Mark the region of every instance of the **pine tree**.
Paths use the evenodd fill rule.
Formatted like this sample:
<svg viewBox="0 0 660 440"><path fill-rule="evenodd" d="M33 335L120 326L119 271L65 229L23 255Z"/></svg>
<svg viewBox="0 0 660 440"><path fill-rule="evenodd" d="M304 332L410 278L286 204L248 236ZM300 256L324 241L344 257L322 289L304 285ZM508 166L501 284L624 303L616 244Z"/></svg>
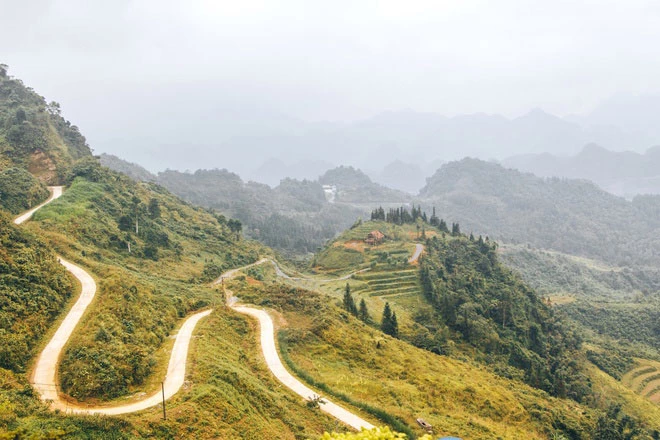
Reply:
<svg viewBox="0 0 660 440"><path fill-rule="evenodd" d="M444 219L440 219L438 229L439 227L440 231L448 233L449 231L447 224Z"/></svg>
<svg viewBox="0 0 660 440"><path fill-rule="evenodd" d="M388 302L386 302L383 312L381 323L381 329L385 334L392 335L393 330L392 313L391 309Z"/></svg>
<svg viewBox="0 0 660 440"><path fill-rule="evenodd" d="M355 304L354 300L350 291L350 287L349 283L347 283L345 289L343 300L343 307L350 313L356 316L358 315L358 310Z"/></svg>
<svg viewBox="0 0 660 440"><path fill-rule="evenodd" d="M429 220L429 222L432 226L437 227L439 227L440 223L440 221L436 214L436 209L434 206L432 209L432 214Z"/></svg>
<svg viewBox="0 0 660 440"><path fill-rule="evenodd" d="M391 331L390 335L396 338L398 338L398 321L396 316L396 312L392 312L391 323Z"/></svg>
<svg viewBox="0 0 660 440"><path fill-rule="evenodd" d="M366 323L370 322L371 320L367 307L365 300L362 298L360 302L358 316L358 318L362 321Z"/></svg>

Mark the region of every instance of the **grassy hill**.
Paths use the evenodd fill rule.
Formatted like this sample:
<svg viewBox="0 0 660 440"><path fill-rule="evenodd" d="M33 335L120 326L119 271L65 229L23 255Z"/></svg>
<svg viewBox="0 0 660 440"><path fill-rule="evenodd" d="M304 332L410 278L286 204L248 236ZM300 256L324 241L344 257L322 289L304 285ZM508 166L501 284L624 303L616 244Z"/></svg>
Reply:
<svg viewBox="0 0 660 440"><path fill-rule="evenodd" d="M99 165L75 129L60 119L55 103L41 109L44 100L2 71L4 127L11 127L1 134L3 168L9 183L24 182L3 204L0 222L0 438L314 438L324 431L346 429L274 381L258 350L258 328L254 322L224 307L224 295L208 283L224 271L273 254L268 248L242 237L236 222L214 211L190 205L154 182L137 182ZM418 436L423 433L415 427L415 418L422 416L440 432L474 439L564 438L577 439L603 438L604 433L639 428L637 439L647 439L660 423L658 411L637 382L623 383L593 365L575 333L518 278L500 265L492 242L442 230L425 223L397 225L385 222L359 222L316 256L310 269L312 280L287 280L288 286L277 280L271 265L252 268L229 285L241 299L274 309L278 316L280 349L289 368L325 394L330 394L371 418ZM173 334L186 315L211 306L215 310L196 330L189 354L190 366L183 389L167 402L168 419L163 421L160 407L118 417L68 416L50 411L27 382L31 364L74 298L77 284L57 265L57 254L85 268L97 281L98 293L64 351L58 371L62 390L78 403L125 402L158 389L167 365ZM270 193L258 185L245 185L223 172L208 172L194 177L207 184L215 182L226 195L254 187L260 203L273 203L267 195L303 200L296 215L305 218L305 207L320 199L318 183L285 181ZM32 222L17 228L6 211L20 211L22 194L32 194L28 206L45 197L42 182L66 184L64 195L36 213ZM367 268L348 282L353 295L365 301L365 315L359 319L340 307L346 282L336 276ZM399 319L398 339L380 331L381 312L386 302ZM416 264L407 263L417 241L426 244L426 255ZM364 236L376 228L385 234L384 241L367 245ZM183 187L188 176L173 175L175 186Z"/></svg>
<svg viewBox="0 0 660 440"><path fill-rule="evenodd" d="M258 352L256 329L243 317L223 308L224 297L208 284L224 270L251 262L270 252L257 243L243 239L233 220L187 203L153 183L138 183L100 166L73 127L60 120L56 104L45 105L42 98L13 78L8 77L3 67L0 82L0 112L1 184L15 192L2 191L0 216L0 438L310 438L326 430L345 430L336 421L306 406L304 401L280 387L267 370ZM168 404L168 421L163 421L160 407L119 417L68 416L50 411L27 382L34 356L50 338L75 297L76 283L57 262L57 254L76 262L96 278L98 294L65 349L58 371L62 390L83 405L106 400L125 401L158 390L168 362L174 332L187 313L214 306L214 313L200 324L189 353L190 365L186 385ZM43 182L67 185L63 196L36 213L32 222L17 228L9 217L47 197Z"/></svg>
<svg viewBox="0 0 660 440"><path fill-rule="evenodd" d="M427 350L453 359L468 360L503 378L526 383L561 398L568 398L606 411L609 404L595 397L606 395L652 428L657 422L660 412L647 401L625 391L618 379L634 365L622 359L619 373L609 365L621 350L619 346L608 345L601 338L599 348L581 345L581 330L567 325L565 317L546 306L543 300L499 262L495 245L479 238L443 233L425 223L423 229L413 225L394 225L380 221L364 223L341 235L316 256L313 271L323 276L344 274L359 268L371 269L357 275L349 281L356 303L364 299L377 326L385 301L395 311L399 320L400 338L410 344ZM313 286L340 300L346 281L319 282ZM407 264L406 259L412 252L413 242L425 241L426 250L418 266ZM364 242L370 230L380 230L388 237L381 245L370 246ZM321 367L314 357L320 349L313 344L308 364L334 378L329 370ZM357 364L347 361L353 371ZM417 280L413 281L412 273L417 273ZM652 418L645 418L648 409ZM332 369L342 364L334 362ZM420 241L422 233L427 237Z"/></svg>
<svg viewBox="0 0 660 440"><path fill-rule="evenodd" d="M247 276L231 282L229 287L246 302L263 306L273 310L280 325L279 337L280 349L290 369L309 382L323 395L350 403L383 420L396 420L397 428L419 436L423 433L414 420L420 416L432 424L437 435L451 435L474 439L566 438L577 439L602 438L605 413L569 399L554 398L515 379L504 378L466 352L450 356L435 354L384 334L372 325L365 323L343 310L339 296L332 293L332 284L326 284L322 291L336 297L336 301L328 301L325 293L317 293L281 283L270 266L265 266L257 271L248 271ZM634 404L626 403L626 412L641 420L649 428L660 422L660 411L649 402L632 396ZM608 399L614 394L618 382L606 376L599 379L598 391ZM373 306L372 315L380 310Z"/></svg>
<svg viewBox="0 0 660 440"><path fill-rule="evenodd" d="M39 310L18 310L13 318L6 315L20 305L3 310L5 321L19 324L11 338L2 330L5 357L20 365L2 363L0 400L3 404L0 431L26 436L37 433L55 438L106 438L110 432L117 438L310 438L325 430L344 430L333 419L307 407L303 401L287 392L270 375L259 355L256 330L245 318L221 307L224 298L207 283L223 270L253 261L263 248L242 239L227 227L225 219L184 203L161 188L150 184L139 184L86 160L73 167L72 180L63 196L37 213L33 222L20 229L13 226L0 254L12 260L24 253L44 252L37 261L43 262L46 280L62 278L55 293L48 283L40 293L30 277L28 293L53 296L51 303L39 302ZM73 286L57 264L52 249L83 266L98 279L98 296L67 346L60 367L61 388L73 398L89 403L110 399L122 401L157 389L167 365L172 334L185 314L212 305L216 311L200 325L188 357L192 364L188 376L189 385L168 402L168 420L163 422L160 408L113 418L65 417L49 412L26 383L24 363L52 330L53 319L61 315ZM26 269L8 267L10 281L24 270L37 277L36 267L28 260ZM18 358L8 350L22 350L15 341L30 340L29 350ZM5 304L14 288L2 291ZM34 302L25 297L26 307L34 307ZM134 230L136 216L140 232Z"/></svg>
<svg viewBox="0 0 660 440"><path fill-rule="evenodd" d="M154 175L138 165L130 163L109 155L101 155L101 161L105 166L128 175L135 180L156 182L191 203L215 209L229 216L239 219L245 226L246 235L280 251L291 257L298 257L315 252L328 240L351 225L360 217L366 216L375 203L401 203L407 201L411 196L375 183L364 173L351 167L340 167L328 171L316 181L289 179L284 179L274 188L255 182L244 182L237 174L224 170L198 170L192 173L169 170ZM334 185L338 190L333 204L326 200L322 184Z"/></svg>

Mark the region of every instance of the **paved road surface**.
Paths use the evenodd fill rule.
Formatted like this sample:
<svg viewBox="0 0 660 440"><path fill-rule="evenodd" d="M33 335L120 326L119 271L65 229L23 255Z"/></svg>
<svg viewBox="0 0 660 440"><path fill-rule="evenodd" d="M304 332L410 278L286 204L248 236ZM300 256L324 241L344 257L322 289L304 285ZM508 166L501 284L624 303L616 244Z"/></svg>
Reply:
<svg viewBox="0 0 660 440"><path fill-rule="evenodd" d="M37 210L61 196L63 191L63 186L51 186L47 188L50 190L51 194L49 198L46 201L39 205L22 214L14 220L15 224L19 225L30 219Z"/></svg>
<svg viewBox="0 0 660 440"><path fill-rule="evenodd" d="M262 351L268 366L277 379L290 389L303 398L308 399L317 394L312 390L299 381L286 370L281 361L275 344L274 333L274 327L272 319L264 310L260 310L244 306L233 306L234 310L244 314L250 315L258 320L260 324L261 334L260 339ZM320 405L320 409L359 431L363 428L368 429L374 428L373 425L354 414L324 398L325 403Z"/></svg>
<svg viewBox="0 0 660 440"><path fill-rule="evenodd" d="M82 288L80 296L60 325L55 334L40 354L33 373L31 382L43 400L52 400L52 409L59 409L68 413L85 414L98 414L115 415L138 411L160 404L162 400L162 394L160 390L152 395L138 401L118 406L109 406L85 407L72 405L60 398L57 385L57 368L63 349L96 293L96 283L89 273L77 265L58 257L59 262L81 283ZM165 399L168 399L178 392L185 380L186 362L189 345L193 330L200 319L210 314L212 310L207 310L195 314L186 319L177 336L173 347L164 383ZM62 195L62 186L57 187L49 187L52 196L45 202L14 219L15 224L21 224L28 220L39 209Z"/></svg>
<svg viewBox="0 0 660 440"><path fill-rule="evenodd" d="M286 386L304 399L309 399L317 394L309 388L290 374L283 365L279 357L275 342L274 324L271 318L266 311L235 304L235 297L229 296L226 301L236 311L256 318L260 324L260 336L261 348L267 365L276 378ZM373 425L338 405L324 398L320 409L357 430L366 429L373 429ZM249 267L267 262L271 262L275 265L278 275L283 274L275 262L269 259L264 259L243 268L234 269L223 274L214 284L220 282L224 279L231 278L239 271ZM285 278L290 279L286 274Z"/></svg>

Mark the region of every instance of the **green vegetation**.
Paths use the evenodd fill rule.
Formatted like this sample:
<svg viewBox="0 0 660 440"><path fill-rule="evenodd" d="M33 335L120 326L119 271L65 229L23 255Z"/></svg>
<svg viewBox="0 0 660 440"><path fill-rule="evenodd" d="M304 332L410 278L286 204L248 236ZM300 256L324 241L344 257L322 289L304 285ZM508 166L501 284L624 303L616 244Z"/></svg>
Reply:
<svg viewBox="0 0 660 440"><path fill-rule="evenodd" d="M39 235L15 226L9 217L0 211L0 368L21 372L25 372L28 362L35 354L35 350L40 340L46 333L71 295L74 289L71 281L44 241Z"/></svg>
<svg viewBox="0 0 660 440"><path fill-rule="evenodd" d="M200 323L189 357L191 362L188 377L193 386L185 388L167 402L168 419L164 422L160 407L118 417L102 417L64 416L50 411L39 400L23 377L0 369L0 438L82 438L93 439L192 438L301 439L317 437L322 431L341 431L345 428L324 413L308 409L303 400L281 388L264 364L259 351L256 326L247 319L221 307Z"/></svg>
<svg viewBox="0 0 660 440"><path fill-rule="evenodd" d="M5 210L13 214L18 214L35 206L47 199L49 195L48 190L45 185L25 170L18 168L9 168L4 170L0 170L0 209Z"/></svg>
<svg viewBox="0 0 660 440"><path fill-rule="evenodd" d="M344 207L327 203L321 185L317 182L288 179L282 180L279 186L273 189L266 185L253 182L244 183L239 176L226 170L199 170L191 174L168 170L157 175L157 182L189 202L214 209L238 219L246 225L246 234L289 255L302 255L314 251L328 239L333 237L337 232L349 226L363 211L350 207Z"/></svg>
<svg viewBox="0 0 660 440"><path fill-rule="evenodd" d="M337 189L337 193L336 198L337 202L342 202L364 204L372 204L382 202L387 202L400 203L409 200L410 196L400 191L388 188L374 182L363 172L350 166L339 166L339 167L329 170L323 175L319 177L319 183L326 185L334 185Z"/></svg>
<svg viewBox="0 0 660 440"><path fill-rule="evenodd" d="M384 333L388 335L396 338L399 334L398 325L398 321L396 316L396 312L392 312L390 306L388 302L386 302L383 310L383 314L381 320L381 329Z"/></svg>
<svg viewBox="0 0 660 440"><path fill-rule="evenodd" d="M229 287L246 302L269 307L283 314L288 327L280 331L279 338L282 357L292 371L325 394L342 400L373 414L399 431L421 435L414 420L421 416L434 426L435 432L475 439L510 438L546 439L551 433L562 433L570 439L592 439L599 412L569 400L553 398L518 381L502 378L471 362L433 354L413 347L406 342L388 337L344 311L340 299L334 305L317 293L269 281L257 285L249 279L235 279ZM385 419L389 417L403 421L408 429L401 429ZM651 417L659 420L657 411ZM380 412L371 412L370 407Z"/></svg>
<svg viewBox="0 0 660 440"><path fill-rule="evenodd" d="M43 181L52 184L62 181L75 160L90 156L91 152L84 137L80 133L77 127L61 117L59 104L55 102L46 103L45 99L26 86L19 80L7 75L7 66L0 65L0 170L15 166L29 171Z"/></svg>
<svg viewBox="0 0 660 440"><path fill-rule="evenodd" d="M461 234L458 222L449 226L434 213L428 218L421 208L376 210L377 222L352 222L360 210L340 201L386 198L393 202L398 195L373 186L357 170L339 169L322 176L321 182L339 186L338 204L327 204L319 182L285 180L275 189L243 181L227 172L165 173L169 185L187 193L187 198L230 214L239 213L239 220L188 205L154 182L137 182L99 166L76 127L61 119L57 103L49 104L17 80L8 77L0 65L0 193L2 209L17 212L46 198L41 182L68 184L66 194L37 213L32 223L16 229L7 213L0 216L0 438L309 438L345 428L281 386L268 371L258 349L257 324L223 307L224 296L208 284L225 270L253 262L270 251L241 237L242 231L288 250L309 252L350 218L353 227L316 256L312 270L320 275L316 281L291 279L280 285L271 266L254 267L228 285L243 299L281 312L280 349L289 368L318 389L414 438L421 433L414 420L421 415L440 433L478 439L614 438L649 439L660 422L658 370L651 359L638 359L638 346L657 351L656 306L650 293L656 291L653 271L603 273L599 268L567 278L566 285L587 277L594 296L604 288L632 303L607 302L603 312L578 300L563 307L567 314L585 322L587 344L524 283L499 263L493 242ZM160 407L119 417L71 417L49 411L26 381L30 363L74 293L74 284L57 262L54 251L88 269L97 278L98 295L65 349L59 371L62 389L73 398L91 403L157 391L167 365L172 334L186 314L212 306L215 312L201 322L191 348L187 385L168 402L168 420L162 420ZM619 236L612 240L625 261L653 261L655 241L644 254L639 242L623 245ZM416 241L426 242L426 253L415 266L407 263ZM646 198L633 203L641 213L654 213L654 199ZM349 282L325 280L335 274L345 274L368 268ZM568 239L593 230L576 221ZM516 202L522 207L544 191L531 190ZM366 244L366 234L380 229L385 239ZM581 254L599 253L602 248L587 240ZM295 287L295 283L318 286L326 295ZM569 271L567 260L557 260L556 271ZM635 350L622 350L623 341L633 341ZM550 266L544 257L528 266ZM548 283L548 293L557 293L557 284ZM568 224L561 218L554 220L560 229ZM605 328L613 322L628 328ZM617 215L628 211L615 204Z"/></svg>
<svg viewBox="0 0 660 440"><path fill-rule="evenodd" d="M358 252L365 258L362 267L371 267L369 271L356 274L350 282L352 295L358 295L373 308L388 302L391 309L396 312L402 340L433 352L484 365L491 371L505 378L520 380L560 397L568 397L607 412L608 401L604 396L620 403L625 414L633 414L638 423L654 426L652 422L644 422L648 408L633 395L623 393L611 377L594 382L595 373L591 366L591 362L613 377L622 377L634 363L633 356L640 351L624 349L615 342L600 338L586 347L582 346L582 331L567 323L562 313L555 312L514 274L498 260L496 243L480 237L459 234L460 227L454 224L454 234L428 226L425 250L417 270L402 259L394 260L386 250L407 249L407 257L413 252L411 243L421 236L420 222L424 215L419 215L416 223L398 225L380 221L362 223L344 233L316 257L315 272L326 272L322 264L330 248L335 262L341 262L343 253L349 251ZM378 246L367 246L364 241L371 230L382 230L387 238ZM396 283L412 283L408 292L382 294L382 289L396 289ZM338 298L338 283L320 283L320 288ZM338 264L333 273L349 273L349 266ZM568 434L566 438L580 438ZM649 320L651 326L657 321Z"/></svg>
<svg viewBox="0 0 660 440"><path fill-rule="evenodd" d="M502 261L521 275L527 284L534 288L539 293L545 295L559 294L572 296L578 298L633 300L638 297L648 296L660 289L660 271L655 268L621 268L585 258L581 258L546 250L539 250L524 246L506 245L499 248Z"/></svg>
<svg viewBox="0 0 660 440"><path fill-rule="evenodd" d="M424 294L434 309L433 315L418 315L416 321L429 331L429 343L434 343L436 339L434 334L446 327L454 334L488 355L490 363L503 361L518 369L528 383L560 397L570 397L580 402L590 395L589 385L579 365L580 340L572 329L562 324L534 293L509 271L500 264L495 253L496 245L483 240L471 240L463 236L441 240L436 236L426 241L426 253L421 261L420 274Z"/></svg>
<svg viewBox="0 0 660 440"><path fill-rule="evenodd" d="M65 256L79 262L98 278L99 298L94 305L94 313L81 324L80 331L76 332L64 354L60 369L62 389L73 398L112 398L127 394L145 383L156 367L156 351L166 340L178 321L187 314L218 302L216 296L204 283L218 276L224 270L255 261L259 255L256 246L245 242L236 247L236 235L226 219L183 204L163 189L151 184L139 184L99 166L92 160L78 162L73 168L70 187L63 196L38 212L35 217L50 240Z"/></svg>
<svg viewBox="0 0 660 440"><path fill-rule="evenodd" d="M103 155L101 159L103 164L117 171L122 172L139 181L154 181L191 203L211 208L238 219L246 225L245 234L283 252L290 257L298 257L317 251L320 246L353 223L355 219L368 213L369 203L388 202L400 202L408 200L409 196L374 183L362 172L349 167L341 167L327 172L316 181L284 179L274 188L255 182L243 182L239 176L226 170L199 170L191 174L170 170L154 175L138 165L129 163L113 156ZM322 186L325 182L338 187L337 203L327 203Z"/></svg>
<svg viewBox="0 0 660 440"><path fill-rule="evenodd" d="M628 344L633 343L649 347L657 353L660 348L660 304L658 300L649 299L635 303L582 301L561 306L562 311L574 320L599 335L608 337Z"/></svg>
<svg viewBox="0 0 660 440"><path fill-rule="evenodd" d="M489 235L507 243L529 243L536 248L551 249L568 254L591 257L620 266L657 266L660 261L660 239L656 232L660 225L660 196L640 196L630 202L605 192L588 181L552 178L546 179L504 168L500 165L473 159L466 159L443 165L429 180L418 196L423 206L436 206L443 216L459 222L464 230Z"/></svg>
<svg viewBox="0 0 660 440"><path fill-rule="evenodd" d="M358 433L324 433L319 440L388 440L405 439L407 438L405 434L391 431L388 427L378 427L371 430L363 430ZM431 435L427 435L417 438L420 440L431 440Z"/></svg>

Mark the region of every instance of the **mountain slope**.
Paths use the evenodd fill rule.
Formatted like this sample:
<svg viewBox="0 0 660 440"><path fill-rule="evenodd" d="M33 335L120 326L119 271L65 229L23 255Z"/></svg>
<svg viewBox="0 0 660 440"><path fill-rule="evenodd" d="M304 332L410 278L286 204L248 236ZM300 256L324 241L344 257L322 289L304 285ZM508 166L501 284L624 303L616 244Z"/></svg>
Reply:
<svg viewBox="0 0 660 440"><path fill-rule="evenodd" d="M57 262L55 251L83 267L96 278L98 292L64 351L59 370L60 388L74 400L96 403L118 397L130 400L133 394L158 391L169 357L171 333L188 313L223 301L207 282L225 270L254 260L268 249L242 238L231 220L185 203L157 184L138 183L100 166L90 154L73 155L67 146L51 151L48 139L37 144L60 169L67 188L62 196L37 212L32 221L17 229L5 211L0 212L0 337L2 341L0 373L0 436L14 438L128 438L307 438L336 427L335 421L307 407L303 401L281 390L262 363L255 343L257 334L244 318L219 306L200 327L189 352L188 386L168 401L168 421L162 421L162 410L157 407L134 414L111 418L69 417L51 411L29 384L26 378L37 347L43 344L70 303L75 284ZM31 163L24 151L33 151L33 144L25 144L23 150L3 150L3 164L18 169L23 177ZM11 210L20 209L20 194L12 194ZM7 184L19 183L9 174Z"/></svg>
<svg viewBox="0 0 660 440"><path fill-rule="evenodd" d="M62 183L74 161L91 155L91 151L79 129L61 116L59 104L55 102L47 103L44 98L18 80L7 75L6 68L0 68L0 170L14 166L26 169L41 180L50 184Z"/></svg>
<svg viewBox="0 0 660 440"><path fill-rule="evenodd" d="M167 170L154 176L138 165L105 155L100 160L114 170L124 173L139 181L154 181L191 203L211 208L238 219L245 224L245 234L291 256L302 255L313 252L326 241L353 223L359 217L368 213L372 206L368 203L363 206L356 206L352 204L328 203L320 182L285 178L274 188L255 182L244 182L237 174L224 170L201 170L191 173ZM354 169L351 174L361 176L360 186L353 181L349 189L340 178L339 185L345 188L346 199L370 200L391 199L399 201L407 197L398 192L373 183L367 176Z"/></svg>
<svg viewBox="0 0 660 440"><path fill-rule="evenodd" d="M657 233L660 228L658 217L653 214L660 206L657 198L637 198L630 202L607 193L586 181L560 179L545 179L474 159L466 159L444 165L428 182L419 197L423 204L435 206L444 217L460 222L464 229L493 236L507 242L524 242L540 248L553 249L569 254L588 256L620 265L654 265L660 263L660 241Z"/></svg>
<svg viewBox="0 0 660 440"><path fill-rule="evenodd" d="M570 439L602 439L603 429L610 429L617 420L613 418L603 426L596 426L596 420L605 414L598 410L564 399L551 398L545 393L522 384L519 380L503 378L503 371L494 374L495 367L481 365L473 353L457 344L453 354L439 355L411 346L406 335L400 340L385 335L377 329L379 308L367 292L354 293L353 297L367 299L373 321L365 323L345 310L340 310L345 281L328 282L325 275L316 282L312 278L284 280L287 285L282 285L271 265L266 265L256 269L247 270L244 277L238 277L228 285L234 292L240 292L241 300L270 309L280 323L279 342L283 358L291 369L329 397L349 402L369 412L377 408L379 412L372 413L383 420L387 418L391 427L397 421L404 423L403 429L420 436L423 431L416 426L415 418L422 417L433 425L435 433L478 439L501 438L505 439L536 438L543 439L561 434ZM638 419L641 427L653 426L660 421L660 411L649 402L629 396L631 400L624 403L625 411ZM393 303L394 298L387 298L400 318L407 320L405 310L413 304L409 301ZM610 398L611 387L616 386L613 379L603 378L597 390ZM322 294L302 289L303 284L320 286ZM351 286L360 285L356 280L348 280Z"/></svg>
<svg viewBox="0 0 660 440"><path fill-rule="evenodd" d="M364 300L371 314L370 324L378 326L380 313L385 302L397 314L400 340L431 352L443 359L467 359L500 376L545 390L553 395L579 401L588 406L608 412L608 401L618 402L643 425L652 429L660 420L660 410L645 399L622 390L617 369L607 366L617 363L622 350L601 340L582 346L582 330L570 323L563 314L552 309L513 272L503 266L496 253L496 244L481 239L439 231L427 223L400 226L382 222L366 222L339 236L315 258L314 272L342 274L351 268L366 267L368 271L354 276L348 283L356 304ZM292 354L310 370L338 382L345 393L354 396L360 393L350 390L350 384L340 379L343 370L332 372L342 361L333 361L332 344L312 329L314 335L297 333L289 343L297 348ZM603 425L593 426L588 422L580 428L552 424L570 438L601 438ZM330 282L324 281L317 284L321 290L340 300L344 294L345 281ZM415 240L425 240L425 249L418 266L406 264ZM367 232L380 230L387 236L380 245L366 244ZM419 285L408 284L407 273L410 269L419 272ZM330 336L331 341L345 341L347 336ZM410 364L406 364L406 374L401 380L409 379ZM407 248L408 255L401 259L399 251ZM348 362L350 371L358 368L356 363ZM633 363L620 366L624 373ZM595 396L608 396L603 403ZM287 316L287 321L304 322L296 320ZM329 326L328 334L334 332L333 326ZM322 351L324 361L317 359ZM522 385L511 385L519 391ZM378 280L387 280L383 286ZM302 357L299 350L308 354ZM386 274L394 274L390 280Z"/></svg>

